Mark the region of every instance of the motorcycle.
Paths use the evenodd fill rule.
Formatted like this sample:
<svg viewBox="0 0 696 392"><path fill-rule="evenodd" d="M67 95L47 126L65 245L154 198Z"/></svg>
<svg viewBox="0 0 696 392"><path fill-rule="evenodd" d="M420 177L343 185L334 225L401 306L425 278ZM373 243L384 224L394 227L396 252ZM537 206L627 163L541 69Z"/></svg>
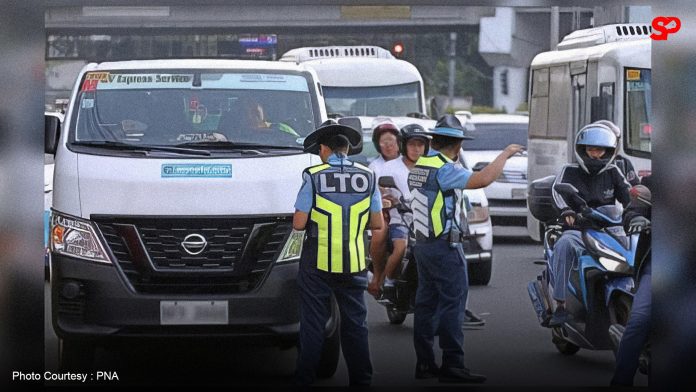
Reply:
<svg viewBox="0 0 696 392"><path fill-rule="evenodd" d="M416 239L409 232L408 244L395 278L394 289L392 295L386 296L384 294L376 301L386 308L388 318L391 324L399 325L404 322L408 314L413 313L415 308L415 298L418 285L418 276L415 258L412 251ZM393 177L389 176L383 176L379 178L378 185L386 190L401 202L396 207L398 212L404 217L411 211L397 187ZM390 241L387 241L388 254L393 250Z"/></svg>
<svg viewBox="0 0 696 392"><path fill-rule="evenodd" d="M640 232L625 234L622 226L621 209L614 206L603 206L596 209L590 208L579 196L576 188L569 184L556 184L556 191L573 199L582 208L577 221L586 251L578 257L577 264L572 266L567 285L567 293L565 305L570 317L562 326L552 328L552 342L561 354L572 355L582 348L593 350L617 350L620 337L629 317L635 287L634 274L644 257L636 253L640 247L644 253L643 246L639 247ZM536 279L528 284L528 292L539 322L542 326L547 327L554 310L553 291L550 266L555 244L562 234L562 228L556 217L549 219L549 211L538 215L546 225L544 236L544 252L546 267ZM530 186L530 212L540 211L538 202L549 201L544 197L538 197L540 188L550 192L553 176L534 181Z"/></svg>

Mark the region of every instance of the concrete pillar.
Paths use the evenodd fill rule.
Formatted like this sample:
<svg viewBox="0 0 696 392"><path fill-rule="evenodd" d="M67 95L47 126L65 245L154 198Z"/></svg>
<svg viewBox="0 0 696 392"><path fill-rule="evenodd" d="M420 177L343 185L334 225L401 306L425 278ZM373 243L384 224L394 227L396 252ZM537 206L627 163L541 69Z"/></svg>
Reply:
<svg viewBox="0 0 696 392"><path fill-rule="evenodd" d="M519 105L527 100L527 68L504 66L496 66L493 71L494 107L505 110L508 113L514 113ZM504 94L504 89L502 85L503 79L507 79L507 94ZM506 78L501 76L506 73Z"/></svg>

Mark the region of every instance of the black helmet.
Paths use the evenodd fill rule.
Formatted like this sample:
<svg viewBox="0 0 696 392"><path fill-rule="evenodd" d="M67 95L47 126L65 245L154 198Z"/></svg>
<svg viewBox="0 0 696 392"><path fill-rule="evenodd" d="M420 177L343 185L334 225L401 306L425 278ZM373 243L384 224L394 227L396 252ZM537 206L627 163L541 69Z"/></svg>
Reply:
<svg viewBox="0 0 696 392"><path fill-rule="evenodd" d="M395 123L389 119L383 117L379 118L378 116L373 122L373 129L372 140L376 150L380 155L382 154L380 145L379 144L379 140L381 136L384 132L388 132L392 133L396 136L397 140L397 144L400 144L400 135L399 130Z"/></svg>
<svg viewBox="0 0 696 392"><path fill-rule="evenodd" d="M596 122L587 125L578 132L575 139L575 155L578 163L583 170L589 174L595 175L604 171L612 164L617 153L618 141L615 131L604 123ZM601 147L606 149L605 155L600 159L591 159L587 154L585 148L589 146Z"/></svg>
<svg viewBox="0 0 696 392"><path fill-rule="evenodd" d="M432 138L428 133L422 126L418 124L413 123L403 126L400 131L401 137L401 148L402 154L406 155L406 148L408 141L413 138L418 138L422 139L425 143L425 154L427 154L429 150L429 145Z"/></svg>

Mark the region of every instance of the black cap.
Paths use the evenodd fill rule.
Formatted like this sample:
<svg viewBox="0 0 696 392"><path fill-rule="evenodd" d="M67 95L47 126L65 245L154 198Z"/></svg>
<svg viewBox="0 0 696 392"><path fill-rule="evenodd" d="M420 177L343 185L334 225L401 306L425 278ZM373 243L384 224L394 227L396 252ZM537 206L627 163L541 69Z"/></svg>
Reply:
<svg viewBox="0 0 696 392"><path fill-rule="evenodd" d="M343 135L349 140L349 151L348 155L359 153L362 149L362 133L349 126L340 124L333 119L329 119L323 123L314 131L305 138L303 145L304 151L312 154L319 155L320 148L319 145L327 142L329 138L335 135Z"/></svg>

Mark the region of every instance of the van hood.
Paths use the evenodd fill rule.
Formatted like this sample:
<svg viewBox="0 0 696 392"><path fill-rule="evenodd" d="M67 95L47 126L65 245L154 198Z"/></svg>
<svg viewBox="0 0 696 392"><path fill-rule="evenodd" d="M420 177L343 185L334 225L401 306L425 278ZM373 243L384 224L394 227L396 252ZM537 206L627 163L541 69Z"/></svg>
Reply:
<svg viewBox="0 0 696 392"><path fill-rule="evenodd" d="M87 218L94 214L123 215L156 215L160 216L290 214L294 212L294 203L302 182L302 172L304 168L320 162L318 157L304 154L227 159L199 159L195 158L151 159L95 156L83 154L78 157L79 189L81 216Z"/></svg>

